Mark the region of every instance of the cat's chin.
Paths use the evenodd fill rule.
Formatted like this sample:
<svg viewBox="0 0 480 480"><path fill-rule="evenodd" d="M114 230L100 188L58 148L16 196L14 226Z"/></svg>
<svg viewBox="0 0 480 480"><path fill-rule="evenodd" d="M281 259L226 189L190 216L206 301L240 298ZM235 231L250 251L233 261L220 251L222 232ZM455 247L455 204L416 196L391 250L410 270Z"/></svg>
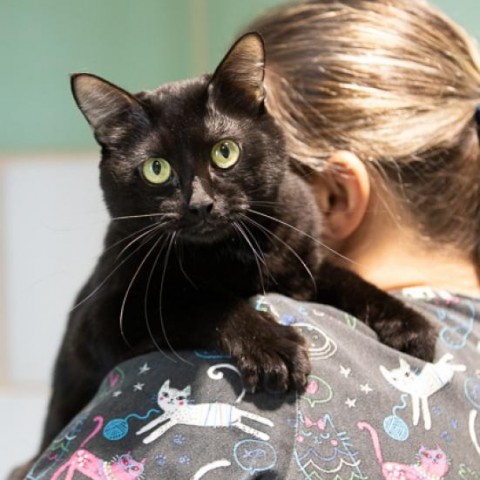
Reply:
<svg viewBox="0 0 480 480"><path fill-rule="evenodd" d="M234 233L234 229L227 226L218 227L207 225L193 228L185 228L178 231L178 237L186 242L202 245L210 245L228 240Z"/></svg>

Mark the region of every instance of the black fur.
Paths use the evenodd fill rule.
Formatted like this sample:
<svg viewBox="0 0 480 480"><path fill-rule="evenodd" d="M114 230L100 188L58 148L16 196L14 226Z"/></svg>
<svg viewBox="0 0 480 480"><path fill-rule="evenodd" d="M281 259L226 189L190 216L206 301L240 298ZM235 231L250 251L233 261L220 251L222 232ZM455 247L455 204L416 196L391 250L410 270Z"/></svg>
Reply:
<svg viewBox="0 0 480 480"><path fill-rule="evenodd" d="M105 248L91 277L81 291L72 312L56 366L52 397L42 450L94 394L104 375L115 365L129 357L161 347L171 356L181 348L218 348L234 356L246 383L253 389L265 380L279 389L302 389L311 370L303 339L293 328L279 325L250 305L248 298L263 291L274 291L302 300L314 300L334 305L366 321L386 344L429 360L433 355L434 334L424 318L350 272L326 263L320 246L321 216L307 182L291 167L280 131L264 108L263 76L264 56L261 37L249 33L232 48L214 75L162 86L155 91L130 94L92 75L80 74L71 77L75 99L92 126L102 148L101 183L112 219L106 236ZM175 171L173 178L163 186L148 185L140 172L141 164L150 157L166 157ZM237 164L223 171L211 165L210 152L220 139L232 139L240 145L241 157ZM150 227L165 222L155 233L140 236Z"/></svg>

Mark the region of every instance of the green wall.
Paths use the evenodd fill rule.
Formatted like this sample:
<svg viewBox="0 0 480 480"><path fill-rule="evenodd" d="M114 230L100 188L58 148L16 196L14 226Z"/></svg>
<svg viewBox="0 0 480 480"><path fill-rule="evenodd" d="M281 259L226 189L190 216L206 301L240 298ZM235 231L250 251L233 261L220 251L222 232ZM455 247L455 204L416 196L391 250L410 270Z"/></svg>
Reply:
<svg viewBox="0 0 480 480"><path fill-rule="evenodd" d="M24 150L75 149L91 146L90 137L71 99L69 84L69 73L80 71L94 72L120 83L128 88L154 87L156 78L159 82L182 77L190 73L192 40L188 24L188 2L184 0L143 0L139 2L127 0L40 0L0 0L0 54L2 69L0 77L1 106L0 113L0 147L4 150Z"/></svg>
<svg viewBox="0 0 480 480"><path fill-rule="evenodd" d="M473 36L480 39L480 4L479 0L430 0L432 4L436 5L446 13L453 19L459 23Z"/></svg>
<svg viewBox="0 0 480 480"><path fill-rule="evenodd" d="M134 91L144 88L153 88L163 82L189 77L206 70L211 70L226 50L237 32L253 17L269 6L281 3L281 0L0 0L0 153L25 151L80 150L94 147L94 142L83 119L75 107L69 89L69 73L80 71L94 72ZM436 0L436 4L461 23L474 35L480 34L480 12L478 0Z"/></svg>

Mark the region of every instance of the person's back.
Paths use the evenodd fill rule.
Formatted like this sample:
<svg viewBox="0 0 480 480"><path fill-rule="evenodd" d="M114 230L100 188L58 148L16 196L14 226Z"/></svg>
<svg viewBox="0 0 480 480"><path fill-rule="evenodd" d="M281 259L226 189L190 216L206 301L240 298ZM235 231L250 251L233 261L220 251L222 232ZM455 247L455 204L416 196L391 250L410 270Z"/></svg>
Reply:
<svg viewBox="0 0 480 480"><path fill-rule="evenodd" d="M279 295L269 295L255 299L256 308L270 311L283 323L296 326L307 339L313 370L304 394L280 394L268 390L251 394L244 392L238 371L229 359L212 352L180 352L188 363L167 363L162 353L152 353L118 365L108 376L93 401L68 427L31 470L29 478L74 478L82 474L94 479L104 478L98 473L106 469L117 479L276 479L281 480L310 479L406 479L477 478L480 472L480 421L477 417L480 406L479 346L480 340L480 299L420 287L403 290L397 294L426 314L439 328L436 361L432 364L409 357L379 343L374 332L363 323L333 308L315 304L300 303Z"/></svg>

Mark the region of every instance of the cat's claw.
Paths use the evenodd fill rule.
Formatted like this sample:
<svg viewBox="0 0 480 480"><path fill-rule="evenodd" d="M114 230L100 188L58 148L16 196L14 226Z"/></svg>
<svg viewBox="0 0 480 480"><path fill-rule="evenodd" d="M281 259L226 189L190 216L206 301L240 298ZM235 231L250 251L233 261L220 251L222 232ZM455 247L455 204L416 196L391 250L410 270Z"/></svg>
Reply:
<svg viewBox="0 0 480 480"><path fill-rule="evenodd" d="M245 387L251 391L260 389L272 392L282 393L289 390L301 391L305 388L311 369L305 340L295 328L281 325L269 318L262 317L262 322L257 319L253 333L246 341L230 342L231 352L241 373Z"/></svg>
<svg viewBox="0 0 480 480"><path fill-rule="evenodd" d="M427 362L434 362L436 344L438 333L435 327L426 320L423 316L412 310L410 309L410 315L407 322L401 318L387 319L382 322L382 327L376 330L381 342L395 349Z"/></svg>

